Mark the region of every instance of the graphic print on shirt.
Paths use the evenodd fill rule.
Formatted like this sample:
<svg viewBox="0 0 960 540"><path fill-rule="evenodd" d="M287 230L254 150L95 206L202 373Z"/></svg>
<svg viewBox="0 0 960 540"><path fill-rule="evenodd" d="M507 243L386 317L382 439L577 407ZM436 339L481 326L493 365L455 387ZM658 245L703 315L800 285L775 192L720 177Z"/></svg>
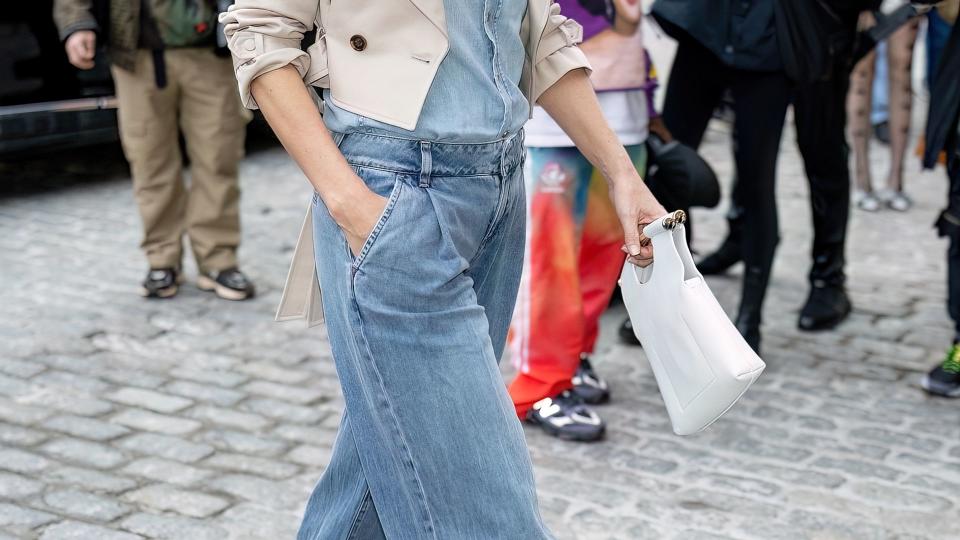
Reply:
<svg viewBox="0 0 960 540"><path fill-rule="evenodd" d="M571 176L560 163L550 162L544 166L543 171L540 173L537 191L543 193L549 193L562 194L566 192Z"/></svg>

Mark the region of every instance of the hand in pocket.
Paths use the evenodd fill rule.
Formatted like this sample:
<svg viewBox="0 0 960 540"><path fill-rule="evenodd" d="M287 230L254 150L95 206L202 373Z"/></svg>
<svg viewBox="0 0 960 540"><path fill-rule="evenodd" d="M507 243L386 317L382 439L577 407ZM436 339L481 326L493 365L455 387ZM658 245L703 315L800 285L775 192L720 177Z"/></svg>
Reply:
<svg viewBox="0 0 960 540"><path fill-rule="evenodd" d="M378 222L388 203L388 198L382 196L365 187L362 193L344 213L343 219L337 219L338 223L343 231L352 254L357 257L368 237Z"/></svg>
<svg viewBox="0 0 960 540"><path fill-rule="evenodd" d="M326 182L311 182L321 197L328 211L341 230L354 257L358 256L368 238L383 214L389 201L387 197L380 195L369 186L353 169L348 169L345 177L328 177Z"/></svg>

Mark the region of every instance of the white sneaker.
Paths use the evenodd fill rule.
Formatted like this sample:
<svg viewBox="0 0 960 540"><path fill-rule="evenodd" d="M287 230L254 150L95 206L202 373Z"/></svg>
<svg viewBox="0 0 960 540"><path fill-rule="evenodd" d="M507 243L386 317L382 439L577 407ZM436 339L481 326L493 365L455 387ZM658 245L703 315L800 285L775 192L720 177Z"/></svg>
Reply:
<svg viewBox="0 0 960 540"><path fill-rule="evenodd" d="M907 212L913 205L912 200L902 191L887 189L878 193L880 200L884 202L888 208L900 212Z"/></svg>
<svg viewBox="0 0 960 540"><path fill-rule="evenodd" d="M861 210L869 212L876 212L880 210L881 206L880 200L871 192L856 190L854 197L854 204Z"/></svg>

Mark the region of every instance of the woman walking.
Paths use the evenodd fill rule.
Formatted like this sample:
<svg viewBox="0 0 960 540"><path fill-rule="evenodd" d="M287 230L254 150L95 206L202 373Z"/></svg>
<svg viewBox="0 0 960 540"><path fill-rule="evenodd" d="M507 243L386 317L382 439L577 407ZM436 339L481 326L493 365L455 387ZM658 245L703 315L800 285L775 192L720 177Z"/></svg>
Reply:
<svg viewBox="0 0 960 540"><path fill-rule="evenodd" d="M576 47L581 29L548 0L398 0L388 3L375 0L239 0L223 18L245 104L260 109L314 188L312 234L325 319L346 406L332 457L307 506L299 538L550 538L539 514L531 464L520 425L497 367L516 298L524 246L523 126L534 103L542 105L608 179L632 262L646 265L653 255L639 229L664 212L643 183L627 153L606 124L587 77L588 63ZM304 53L299 46L303 33L317 29L317 42ZM322 88L323 117L305 83ZM313 297L314 292L287 290L284 298Z"/></svg>

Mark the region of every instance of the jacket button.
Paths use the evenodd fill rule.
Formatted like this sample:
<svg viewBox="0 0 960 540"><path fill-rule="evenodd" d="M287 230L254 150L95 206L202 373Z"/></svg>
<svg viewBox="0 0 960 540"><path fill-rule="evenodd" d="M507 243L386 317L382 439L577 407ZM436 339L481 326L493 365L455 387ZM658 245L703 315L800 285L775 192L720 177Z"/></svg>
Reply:
<svg viewBox="0 0 960 540"><path fill-rule="evenodd" d="M363 51L367 46L367 40L363 36L359 35L353 35L350 39L350 43L353 49L357 51Z"/></svg>

